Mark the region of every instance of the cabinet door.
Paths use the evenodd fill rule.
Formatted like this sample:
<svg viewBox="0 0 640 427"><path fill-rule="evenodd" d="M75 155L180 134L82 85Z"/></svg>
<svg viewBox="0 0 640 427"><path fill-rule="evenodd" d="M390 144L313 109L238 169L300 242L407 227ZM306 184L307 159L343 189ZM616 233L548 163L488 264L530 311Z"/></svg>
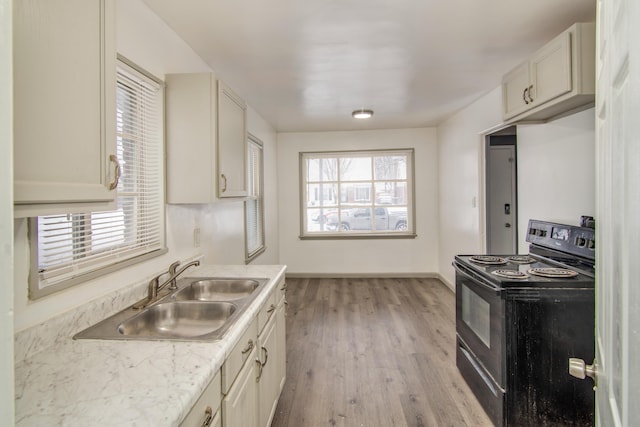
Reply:
<svg viewBox="0 0 640 427"><path fill-rule="evenodd" d="M529 87L530 87L529 62L525 62L504 76L502 82L503 104L503 117L506 119L513 117L530 108Z"/></svg>
<svg viewBox="0 0 640 427"><path fill-rule="evenodd" d="M14 186L14 202L19 209L25 205L40 206L33 214L49 214L56 204L67 203L88 206L97 202L105 207L115 199L116 192L110 184L115 182L116 168L109 155L115 155L115 34L114 2L110 0L32 0L14 2Z"/></svg>
<svg viewBox="0 0 640 427"><path fill-rule="evenodd" d="M531 82L531 98L533 99L532 106L535 107L571 91L572 87L571 52L571 32L566 31L550 42L532 56L529 62L530 66Z"/></svg>
<svg viewBox="0 0 640 427"><path fill-rule="evenodd" d="M276 313L277 344L278 357L276 361L277 367L277 377L279 385L279 389L278 393L281 393L286 379L286 338L285 299L283 298L279 304Z"/></svg>
<svg viewBox="0 0 640 427"><path fill-rule="evenodd" d="M218 132L218 157L217 161L218 169L218 196L222 198L233 197L247 197L247 170L246 166L247 160L246 105L243 100L230 90L223 82L218 81L218 120L217 124Z"/></svg>
<svg viewBox="0 0 640 427"><path fill-rule="evenodd" d="M223 400L222 407L223 425L226 427L257 427L257 391L256 372L257 364L255 360L257 356L257 352L255 348L251 352L248 359L239 374L228 393Z"/></svg>
<svg viewBox="0 0 640 427"><path fill-rule="evenodd" d="M167 156L167 203L184 204L196 203L205 204L214 202L216 193L215 164L216 112L217 88L215 76L210 73L191 73L187 74L170 74L166 76L166 134Z"/></svg>
<svg viewBox="0 0 640 427"><path fill-rule="evenodd" d="M278 347L278 338L276 320L276 313L274 312L271 317L259 339L260 343L257 360L260 364L258 378L258 383L259 427L267 427L269 426L276 407L280 391L278 378L279 370L278 362L280 358L280 350Z"/></svg>

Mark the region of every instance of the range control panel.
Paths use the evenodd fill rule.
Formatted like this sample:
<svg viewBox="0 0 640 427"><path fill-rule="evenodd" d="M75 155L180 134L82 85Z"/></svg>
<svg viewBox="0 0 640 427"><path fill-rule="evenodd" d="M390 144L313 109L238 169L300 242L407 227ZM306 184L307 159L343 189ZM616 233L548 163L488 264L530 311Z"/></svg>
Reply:
<svg viewBox="0 0 640 427"><path fill-rule="evenodd" d="M594 229L537 220L529 220L526 241L533 244L553 249L591 259L595 259L595 231Z"/></svg>

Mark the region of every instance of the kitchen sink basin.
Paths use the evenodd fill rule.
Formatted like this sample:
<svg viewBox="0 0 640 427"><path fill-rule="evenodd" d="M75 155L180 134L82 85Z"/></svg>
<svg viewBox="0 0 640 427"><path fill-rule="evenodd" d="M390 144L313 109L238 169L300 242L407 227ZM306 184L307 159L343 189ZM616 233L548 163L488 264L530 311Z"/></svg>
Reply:
<svg viewBox="0 0 640 427"><path fill-rule="evenodd" d="M176 290L162 289L165 294L156 300L145 305L141 309L137 303L76 334L73 339L143 340L210 341L222 339L225 333L230 329L267 283L269 279L224 278L210 277L178 278Z"/></svg>
<svg viewBox="0 0 640 427"><path fill-rule="evenodd" d="M252 279L204 279L194 281L179 290L172 295L171 299L177 300L218 301L223 301L234 300L247 297L253 293L260 285L259 281Z"/></svg>
<svg viewBox="0 0 640 427"><path fill-rule="evenodd" d="M237 309L235 304L227 302L210 302L178 301L158 304L150 307L139 314L121 323L117 328L119 333L126 336L191 338L213 333L220 329Z"/></svg>

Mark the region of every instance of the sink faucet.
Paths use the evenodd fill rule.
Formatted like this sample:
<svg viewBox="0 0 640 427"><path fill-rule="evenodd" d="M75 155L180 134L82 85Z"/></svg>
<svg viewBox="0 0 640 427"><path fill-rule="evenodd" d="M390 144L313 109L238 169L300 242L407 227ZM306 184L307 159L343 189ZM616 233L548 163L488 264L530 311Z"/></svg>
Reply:
<svg viewBox="0 0 640 427"><path fill-rule="evenodd" d="M180 264L179 261L172 263L169 268L167 273L163 273L150 280L148 284L148 296L144 299L133 306L134 309L140 309L144 308L155 301L158 297L158 292L168 285L169 285L168 289L173 290L177 289L176 278L188 268L192 266L199 266L201 261L195 260L183 266L178 271L177 269ZM168 273L169 274L169 278L161 284L158 283L161 276Z"/></svg>

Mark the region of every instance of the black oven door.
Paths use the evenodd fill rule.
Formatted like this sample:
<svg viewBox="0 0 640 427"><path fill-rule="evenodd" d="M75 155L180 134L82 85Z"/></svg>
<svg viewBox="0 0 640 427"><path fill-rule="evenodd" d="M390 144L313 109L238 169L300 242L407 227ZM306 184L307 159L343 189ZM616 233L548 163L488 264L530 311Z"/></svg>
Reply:
<svg viewBox="0 0 640 427"><path fill-rule="evenodd" d="M456 328L458 336L464 341L479 363L499 386L503 389L505 388L505 375L504 352L505 345L504 302L500 288L487 282L463 267L454 264L456 271Z"/></svg>

